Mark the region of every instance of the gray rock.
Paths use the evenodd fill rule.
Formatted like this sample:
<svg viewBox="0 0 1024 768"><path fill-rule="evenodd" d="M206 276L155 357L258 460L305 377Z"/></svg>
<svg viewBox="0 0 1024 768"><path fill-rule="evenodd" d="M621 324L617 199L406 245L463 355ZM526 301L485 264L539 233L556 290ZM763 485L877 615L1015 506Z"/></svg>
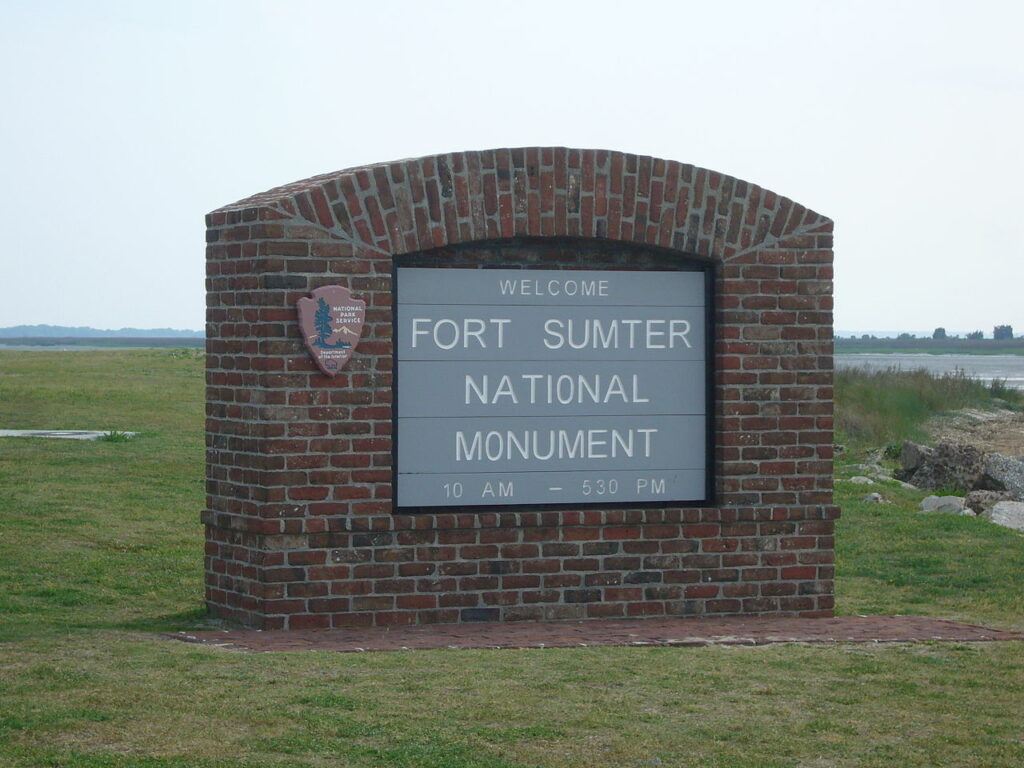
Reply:
<svg viewBox="0 0 1024 768"><path fill-rule="evenodd" d="M868 474L874 479L879 480L893 480L893 474L891 470L885 467L878 467Z"/></svg>
<svg viewBox="0 0 1024 768"><path fill-rule="evenodd" d="M856 476L849 478L849 482L860 485L873 485L874 481L870 478L865 476Z"/></svg>
<svg viewBox="0 0 1024 768"><path fill-rule="evenodd" d="M849 466L850 470L866 475L869 475L876 471L882 470L880 466L874 463L863 463L859 464L854 464Z"/></svg>
<svg viewBox="0 0 1024 768"><path fill-rule="evenodd" d="M881 494L876 492L872 492L862 497L862 501L870 503L883 503L884 500Z"/></svg>
<svg viewBox="0 0 1024 768"><path fill-rule="evenodd" d="M925 461L934 455L934 449L928 447L908 440L903 443L900 455L900 463L902 472L907 476L911 475L919 469Z"/></svg>
<svg viewBox="0 0 1024 768"><path fill-rule="evenodd" d="M1009 492L1015 501L1024 501L1024 461L997 453L991 453L986 456L983 467L983 473L977 487L984 490L1003 491Z"/></svg>
<svg viewBox="0 0 1024 768"><path fill-rule="evenodd" d="M975 490L966 495L965 501L965 505L976 514L981 514L989 509L997 503L1001 501L1012 500L1012 494L1006 491Z"/></svg>
<svg viewBox="0 0 1024 768"><path fill-rule="evenodd" d="M872 461L867 463L852 465L850 468L851 471L855 471L860 475L876 479L889 479L893 476L889 469L877 462Z"/></svg>
<svg viewBox="0 0 1024 768"><path fill-rule="evenodd" d="M950 513L959 514L964 510L964 498L955 496L937 496L933 495L925 498L920 505L920 510L924 512Z"/></svg>
<svg viewBox="0 0 1024 768"><path fill-rule="evenodd" d="M1024 502L1012 501L1000 501L982 515L993 523L1018 531L1024 532Z"/></svg>
<svg viewBox="0 0 1024 768"><path fill-rule="evenodd" d="M976 488L984 470L984 454L976 447L964 444L944 442L936 446L932 453L923 453L919 464L913 472L901 471L900 479L906 480L919 488L934 489L961 489L965 492Z"/></svg>

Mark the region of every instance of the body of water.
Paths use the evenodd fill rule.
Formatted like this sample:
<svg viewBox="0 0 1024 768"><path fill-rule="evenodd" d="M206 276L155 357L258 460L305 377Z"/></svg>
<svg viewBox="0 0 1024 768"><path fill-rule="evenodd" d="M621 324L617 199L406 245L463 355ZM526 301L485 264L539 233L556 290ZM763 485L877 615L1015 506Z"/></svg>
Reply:
<svg viewBox="0 0 1024 768"><path fill-rule="evenodd" d="M1024 356L1014 355L894 354L836 354L835 361L837 369L861 367L871 370L898 368L905 370L924 369L937 374L964 371L967 375L989 382L995 379L1005 380L1007 386L1024 390Z"/></svg>
<svg viewBox="0 0 1024 768"><path fill-rule="evenodd" d="M202 337L21 337L0 337L0 350L7 349L23 351L87 351L144 348L204 348L206 340Z"/></svg>

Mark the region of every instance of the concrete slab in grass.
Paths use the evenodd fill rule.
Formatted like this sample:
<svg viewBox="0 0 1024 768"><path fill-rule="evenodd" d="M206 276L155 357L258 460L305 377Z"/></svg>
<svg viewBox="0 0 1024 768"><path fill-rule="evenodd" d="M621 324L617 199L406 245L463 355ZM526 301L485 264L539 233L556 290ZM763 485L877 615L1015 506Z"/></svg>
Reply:
<svg viewBox="0 0 1024 768"><path fill-rule="evenodd" d="M114 432L110 430L103 431L87 430L22 430L0 429L0 437L26 437L49 438L79 440L97 440ZM138 433L132 432L116 432L115 434L122 435L126 437L133 437Z"/></svg>

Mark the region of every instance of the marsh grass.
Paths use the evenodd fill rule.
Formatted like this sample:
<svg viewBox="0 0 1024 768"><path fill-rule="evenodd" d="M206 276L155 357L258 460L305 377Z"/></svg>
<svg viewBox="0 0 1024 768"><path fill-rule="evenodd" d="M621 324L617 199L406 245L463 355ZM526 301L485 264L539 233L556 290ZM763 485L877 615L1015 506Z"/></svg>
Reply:
<svg viewBox="0 0 1024 768"><path fill-rule="evenodd" d="M998 380L987 384L961 371L939 375L923 370L904 370L896 368L873 370L851 368L838 370L835 374L835 410L838 439L842 442L848 441L857 446L884 446L907 439L922 439L924 423L933 416L966 407L987 408L999 407L1017 409L1024 409L1024 392L1010 388Z"/></svg>
<svg viewBox="0 0 1024 768"><path fill-rule="evenodd" d="M203 502L203 380L201 355L133 351L60 353L0 352L0 423L16 428L72 428L91 423L142 431L143 439L122 443L28 440L0 441L0 766L16 768L222 768L355 766L361 768L553 768L879 766L1018 766L1024 764L1024 643L742 648L592 648L541 650L246 654L158 639L154 632L202 627L203 533L198 514ZM887 485L877 487L891 503L875 506L859 501L866 489L839 482L836 501L845 509L837 531L839 612L919 613L1024 629L1024 537L981 520L917 514L920 494Z"/></svg>

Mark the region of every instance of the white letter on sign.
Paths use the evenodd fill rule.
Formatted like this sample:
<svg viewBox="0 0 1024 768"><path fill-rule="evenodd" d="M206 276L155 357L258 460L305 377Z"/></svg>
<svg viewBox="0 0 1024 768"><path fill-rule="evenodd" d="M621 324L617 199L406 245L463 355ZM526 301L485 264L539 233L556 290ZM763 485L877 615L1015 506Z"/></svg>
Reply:
<svg viewBox="0 0 1024 768"><path fill-rule="evenodd" d="M411 344L412 348L417 348L417 339L418 335L429 335L429 331L421 330L419 328L419 323L430 323L430 318L413 318L412 325L412 340Z"/></svg>

